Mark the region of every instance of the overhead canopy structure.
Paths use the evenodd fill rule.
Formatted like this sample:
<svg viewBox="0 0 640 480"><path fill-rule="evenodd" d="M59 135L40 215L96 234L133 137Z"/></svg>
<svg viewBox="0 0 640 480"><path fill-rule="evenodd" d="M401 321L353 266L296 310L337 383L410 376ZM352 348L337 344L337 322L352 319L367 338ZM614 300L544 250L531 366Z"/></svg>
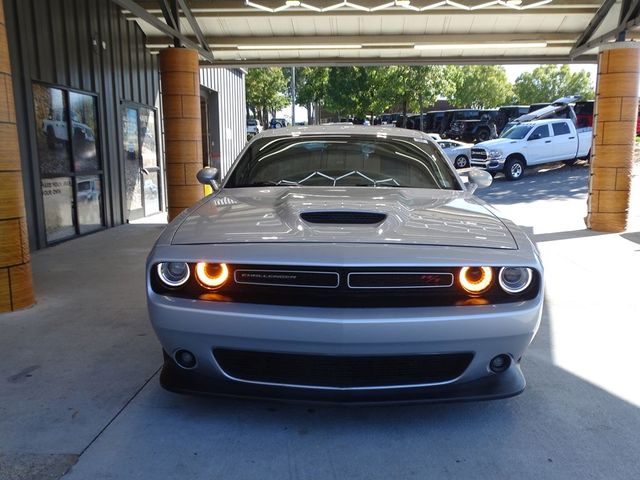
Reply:
<svg viewBox="0 0 640 480"><path fill-rule="evenodd" d="M147 36L149 49L156 51L173 44L176 38L188 47L199 47L202 59L221 66L398 64L443 63L544 63L595 62L597 44L616 39L624 31L628 39L633 37L638 19L639 0L307 0L121 0L114 0L125 9L131 20L138 21Z"/></svg>

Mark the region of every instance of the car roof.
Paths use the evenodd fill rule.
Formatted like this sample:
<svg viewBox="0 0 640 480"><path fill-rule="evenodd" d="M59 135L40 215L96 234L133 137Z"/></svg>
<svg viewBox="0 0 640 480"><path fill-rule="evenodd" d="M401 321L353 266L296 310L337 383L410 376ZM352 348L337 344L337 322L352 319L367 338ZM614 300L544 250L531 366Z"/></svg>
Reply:
<svg viewBox="0 0 640 480"><path fill-rule="evenodd" d="M296 126L274 129L268 129L257 135L252 139L296 136L317 135L334 135L349 134L374 136L383 135L387 137L414 138L426 139L433 141L428 135L420 131L394 127L386 127L342 124L329 124L331 125L308 126Z"/></svg>

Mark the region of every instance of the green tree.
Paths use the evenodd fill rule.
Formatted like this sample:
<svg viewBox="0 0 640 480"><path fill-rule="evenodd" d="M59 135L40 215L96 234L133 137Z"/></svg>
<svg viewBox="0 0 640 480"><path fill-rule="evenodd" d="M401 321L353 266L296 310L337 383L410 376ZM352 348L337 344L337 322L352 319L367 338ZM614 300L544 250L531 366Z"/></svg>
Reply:
<svg viewBox="0 0 640 480"><path fill-rule="evenodd" d="M390 101L392 105L400 105L405 118L409 110L421 110L424 106L433 104L441 96L451 96L455 91L455 79L456 71L453 67L433 66L395 66L387 68L381 94Z"/></svg>
<svg viewBox="0 0 640 480"><path fill-rule="evenodd" d="M333 67L329 69L327 89L325 104L327 108L341 116L354 115L362 118L385 110L391 103L383 94L387 80L387 69L383 67Z"/></svg>
<svg viewBox="0 0 640 480"><path fill-rule="evenodd" d="M490 108L508 104L514 100L514 92L512 84L508 80L505 69L503 66L486 65L475 65L469 66L458 67L454 77L455 87L455 91L450 98L451 103L456 107L485 108Z"/></svg>
<svg viewBox="0 0 640 480"><path fill-rule="evenodd" d="M581 95L584 100L594 99L594 90L589 72L583 70L572 73L568 65L544 65L536 68L531 72L525 72L518 77L515 82L515 92L519 103L526 104L550 102L560 97L571 95Z"/></svg>
<svg viewBox="0 0 640 480"><path fill-rule="evenodd" d="M329 83L329 68L325 67L305 67L296 69L296 84L297 94L296 96L297 104L306 107L309 115L309 124L312 121L311 116L312 109L315 113L313 119L315 124L319 124L319 115L320 109L323 105L326 97Z"/></svg>
<svg viewBox="0 0 640 480"><path fill-rule="evenodd" d="M255 69L250 69L246 77L246 83L247 103L250 109L252 109L255 115L259 117L265 126L268 122L268 114L282 108L287 105L288 99L286 95L287 87L287 82L281 68L257 68Z"/></svg>

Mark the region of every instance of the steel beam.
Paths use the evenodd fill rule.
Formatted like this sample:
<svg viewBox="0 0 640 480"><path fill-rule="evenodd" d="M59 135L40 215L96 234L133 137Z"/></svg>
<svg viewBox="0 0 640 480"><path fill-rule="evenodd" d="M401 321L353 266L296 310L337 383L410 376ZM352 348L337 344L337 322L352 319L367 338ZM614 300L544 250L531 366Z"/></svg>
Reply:
<svg viewBox="0 0 640 480"><path fill-rule="evenodd" d="M145 22L165 34L175 39L176 38L180 40L184 46L197 50L201 57L210 62L213 63L213 54L209 51L206 50L175 29L160 20L155 16L151 14L145 9L132 0L114 0L112 1L124 9L128 10L136 17Z"/></svg>
<svg viewBox="0 0 640 480"><path fill-rule="evenodd" d="M578 48L574 48L570 53L571 58L574 59L578 56L583 54L605 43L617 38L620 33L636 28L640 25L640 16L636 16L636 17L600 36L584 44Z"/></svg>
<svg viewBox="0 0 640 480"><path fill-rule="evenodd" d="M185 0L177 0L180 6L182 11L190 25L193 31L201 46L206 50L210 52L211 50L205 39L205 37L197 21L193 15L190 9Z"/></svg>
<svg viewBox="0 0 640 480"><path fill-rule="evenodd" d="M617 0L605 0L585 29L575 43L570 54L588 42L591 37L602 23Z"/></svg>

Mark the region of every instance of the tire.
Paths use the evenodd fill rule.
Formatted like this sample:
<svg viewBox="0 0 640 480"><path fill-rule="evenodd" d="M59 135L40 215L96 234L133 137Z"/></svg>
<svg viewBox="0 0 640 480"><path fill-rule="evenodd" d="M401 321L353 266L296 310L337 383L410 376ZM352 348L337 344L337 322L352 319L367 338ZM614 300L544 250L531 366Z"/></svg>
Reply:
<svg viewBox="0 0 640 480"><path fill-rule="evenodd" d="M54 149L56 145L56 139L54 130L50 125L47 129L47 145L49 149Z"/></svg>
<svg viewBox="0 0 640 480"><path fill-rule="evenodd" d="M469 162L468 158L464 155L460 155L455 158L454 163L454 167L457 169L467 168L469 166Z"/></svg>
<svg viewBox="0 0 640 480"><path fill-rule="evenodd" d="M576 162L578 159L579 158L575 158L573 159L565 160L561 163L563 163L568 166L573 166Z"/></svg>
<svg viewBox="0 0 640 480"><path fill-rule="evenodd" d="M512 181L516 181L522 178L524 172L525 166L523 160L519 158L511 158L506 161L504 168L504 173L507 180Z"/></svg>
<svg viewBox="0 0 640 480"><path fill-rule="evenodd" d="M490 134L489 130L484 129L480 129L476 135L477 143L486 141L490 139Z"/></svg>

